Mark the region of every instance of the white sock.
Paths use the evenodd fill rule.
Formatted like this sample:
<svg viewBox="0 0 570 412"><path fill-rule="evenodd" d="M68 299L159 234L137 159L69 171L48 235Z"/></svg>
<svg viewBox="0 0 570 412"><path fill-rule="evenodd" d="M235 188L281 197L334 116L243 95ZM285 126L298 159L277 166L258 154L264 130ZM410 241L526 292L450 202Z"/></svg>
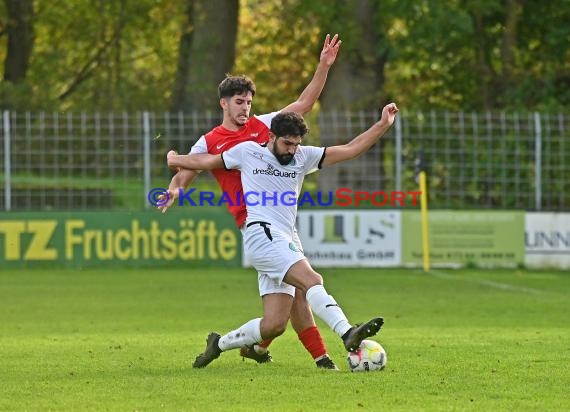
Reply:
<svg viewBox="0 0 570 412"><path fill-rule="evenodd" d="M316 285L308 289L306 294L306 298L313 312L341 337L352 327L342 310L332 296L330 296L322 285Z"/></svg>
<svg viewBox="0 0 570 412"><path fill-rule="evenodd" d="M262 341L260 327L261 318L257 318L249 321L237 329L230 332L222 336L219 341L218 345L221 350L224 351L231 349L239 348L245 345L251 345Z"/></svg>

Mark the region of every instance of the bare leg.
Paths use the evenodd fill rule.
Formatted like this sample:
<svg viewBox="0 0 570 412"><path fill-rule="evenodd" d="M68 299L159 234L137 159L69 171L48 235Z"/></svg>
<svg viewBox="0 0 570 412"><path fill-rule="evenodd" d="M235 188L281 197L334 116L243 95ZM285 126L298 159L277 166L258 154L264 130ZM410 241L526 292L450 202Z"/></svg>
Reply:
<svg viewBox="0 0 570 412"><path fill-rule="evenodd" d="M293 297L287 294L281 293L266 294L262 298L264 315L261 321L260 329L261 331L261 337L264 339L270 339L279 336L285 332L293 304Z"/></svg>
<svg viewBox="0 0 570 412"><path fill-rule="evenodd" d="M286 282L305 292L306 298L315 314L321 318L333 330L342 338L345 348L350 351L355 350L362 340L368 337L375 335L380 329L383 323L383 319L379 317L356 327L352 327L347 318L340 307L332 296L328 294L323 285L323 281L321 275L315 272L307 260L301 260L293 265L287 272L284 279Z"/></svg>
<svg viewBox="0 0 570 412"><path fill-rule="evenodd" d="M315 326L315 323L313 315L304 293L298 289L296 289L296 292L290 315L291 324L294 330L299 333L306 329L310 327Z"/></svg>

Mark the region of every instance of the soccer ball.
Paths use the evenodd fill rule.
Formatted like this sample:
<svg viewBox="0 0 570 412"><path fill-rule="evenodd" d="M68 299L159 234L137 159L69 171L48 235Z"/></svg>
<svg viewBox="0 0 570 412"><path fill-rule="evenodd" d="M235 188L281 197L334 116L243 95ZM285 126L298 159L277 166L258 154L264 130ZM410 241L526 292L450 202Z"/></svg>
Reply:
<svg viewBox="0 0 570 412"><path fill-rule="evenodd" d="M348 353L347 358L349 368L352 372L369 371L382 370L386 366L387 360L387 355L385 349L378 343L371 340L363 340L358 348L354 351Z"/></svg>

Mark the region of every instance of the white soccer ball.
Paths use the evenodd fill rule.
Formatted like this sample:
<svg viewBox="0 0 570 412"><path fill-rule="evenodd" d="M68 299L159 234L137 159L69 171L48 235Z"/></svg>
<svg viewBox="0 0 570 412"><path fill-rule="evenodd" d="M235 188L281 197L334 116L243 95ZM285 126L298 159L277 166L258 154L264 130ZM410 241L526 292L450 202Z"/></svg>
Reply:
<svg viewBox="0 0 570 412"><path fill-rule="evenodd" d="M354 351L348 352L347 359L349 368L353 372L382 370L386 366L387 360L387 354L383 347L377 342L370 340L363 340L358 348Z"/></svg>

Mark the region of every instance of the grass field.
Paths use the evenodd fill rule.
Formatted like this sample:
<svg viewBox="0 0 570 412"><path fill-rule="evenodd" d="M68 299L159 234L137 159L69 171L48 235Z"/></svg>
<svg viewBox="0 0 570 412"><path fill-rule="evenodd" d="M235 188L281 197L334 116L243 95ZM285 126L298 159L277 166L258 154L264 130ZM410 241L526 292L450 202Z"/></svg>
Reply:
<svg viewBox="0 0 570 412"><path fill-rule="evenodd" d="M383 372L349 373L340 339L319 322L330 354L343 370L339 372L317 370L291 328L270 347L275 362L263 365L241 359L236 351L225 353L204 370L193 370L190 363L203 348L206 334L213 329L223 333L260 314L256 278L252 270L180 269L16 270L0 272L0 410L117 411L367 411L469 410L488 411L570 411L570 274L566 272L513 270L439 270L428 275L416 270L322 270L327 287L354 323L381 314L387 323L376 338L388 350L388 366Z"/></svg>

